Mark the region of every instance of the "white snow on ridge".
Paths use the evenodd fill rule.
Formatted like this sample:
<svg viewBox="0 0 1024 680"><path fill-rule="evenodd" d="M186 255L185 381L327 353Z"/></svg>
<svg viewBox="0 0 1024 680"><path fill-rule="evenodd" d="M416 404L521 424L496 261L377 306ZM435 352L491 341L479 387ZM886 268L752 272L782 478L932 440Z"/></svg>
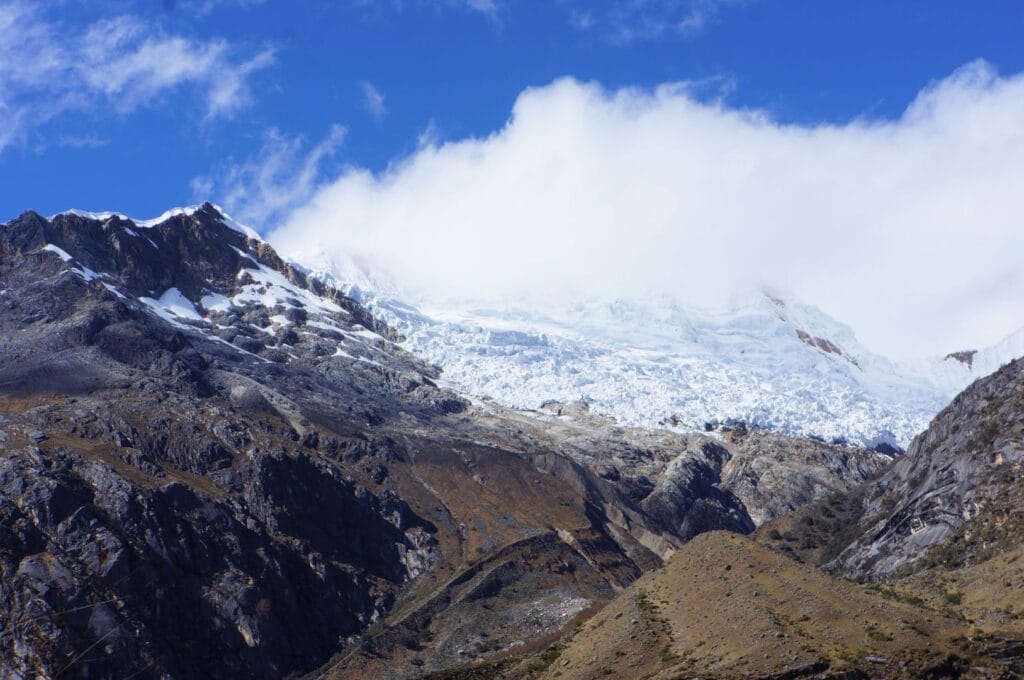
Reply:
<svg viewBox="0 0 1024 680"><path fill-rule="evenodd" d="M127 216L116 212L95 212L72 208L52 215L47 219L51 220L60 215L70 214L86 219L100 221L105 221L116 216L122 219L131 220Z"/></svg>
<svg viewBox="0 0 1024 680"><path fill-rule="evenodd" d="M200 304L205 310L220 312L225 312L230 309L232 302L229 298L220 294L212 293L201 297Z"/></svg>
<svg viewBox="0 0 1024 680"><path fill-rule="evenodd" d="M51 244L46 244L41 250L52 252L58 255L64 262L68 262L74 259L71 255L62 249L55 245Z"/></svg>
<svg viewBox="0 0 1024 680"><path fill-rule="evenodd" d="M345 315L349 313L332 301L321 297L292 283L279 272L265 265L254 262L254 268L243 268L237 274L238 278L249 277L254 282L244 285L240 293L232 299L235 304L258 302L269 308L279 304L288 307L304 306L311 311L324 313L328 312Z"/></svg>
<svg viewBox="0 0 1024 680"><path fill-rule="evenodd" d="M103 281L102 284L108 291L112 293L116 296L121 299L127 299L125 295L122 293L115 287Z"/></svg>
<svg viewBox="0 0 1024 680"><path fill-rule="evenodd" d="M72 268L71 271L82 278L87 282L91 282L101 277L102 275L83 265L84 266Z"/></svg>
<svg viewBox="0 0 1024 680"><path fill-rule="evenodd" d="M346 330L335 323L331 314L349 316L347 312L331 300L319 297L292 284L274 270L258 265L260 269L242 269L237 276L251 276L255 282L244 284L233 298L217 293L207 293L201 297L198 307L175 287L169 288L159 298L139 297L138 300L157 316L178 328L201 335L265 362L269 360L239 347L218 336L214 328L224 328L216 318L210 318L210 313L228 312L234 307L244 307L252 304L261 306L273 314L266 317L268 325L255 327L268 335L275 336L284 329L292 328L298 324L285 314L278 313L281 307L288 309L303 309L311 317L299 323L306 327L332 331L343 336L336 346L335 356L362 361L379 367L384 365L368 357L355 355L343 349L343 344L360 353L369 354L382 351L375 345L382 341L381 337L356 325L353 330ZM126 297L114 287L104 283L108 290L122 298ZM321 335L309 330L302 330L306 335Z"/></svg>
<svg viewBox="0 0 1024 680"><path fill-rule="evenodd" d="M155 299L148 297L140 297L139 301L147 305L162 318L178 325L180 319L199 321L203 320L192 302L185 297L177 288L170 288L161 295L159 299Z"/></svg>
<svg viewBox="0 0 1024 680"><path fill-rule="evenodd" d="M143 220L133 218L117 212L94 212L77 209L69 209L53 215L48 219L52 220L59 215L72 214L87 219L102 221L109 220L115 216L131 222L137 227L145 229L154 227L174 217L182 215L190 216L200 209L202 204L190 206L174 208L163 213L157 217ZM255 230L234 220L220 206L210 203L223 217L223 223L230 228L241 233L247 237L261 241L263 240ZM132 231L132 235L138 235Z"/></svg>

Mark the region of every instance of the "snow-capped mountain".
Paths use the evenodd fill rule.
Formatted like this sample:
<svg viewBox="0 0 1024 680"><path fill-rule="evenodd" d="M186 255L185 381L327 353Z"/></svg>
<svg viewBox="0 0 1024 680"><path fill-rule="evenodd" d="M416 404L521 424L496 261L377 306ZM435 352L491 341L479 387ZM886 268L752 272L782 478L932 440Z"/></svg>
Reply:
<svg viewBox="0 0 1024 680"><path fill-rule="evenodd" d="M991 348L897 363L860 345L853 330L818 309L776 292L757 292L721 309L695 309L666 298L590 300L571 305L539 308L534 304L483 304L404 298L390 278L369 271L362 262L308 258L318 275L360 300L405 336L406 348L443 368L446 384L465 393L517 408L534 409L547 400L585 400L594 411L613 416L624 424L693 430L737 420L789 434L875 446L886 444L903 448L961 388L1024 352L1024 330Z"/></svg>
<svg viewBox="0 0 1024 680"><path fill-rule="evenodd" d="M896 363L861 346L852 330L821 311L778 292L757 292L719 309L697 309L668 298L589 300L569 305L537 305L536 301L500 305L420 299L403 292L391 277L359 258L297 257L296 261L310 268L294 270L342 290L404 336L403 348L443 369L443 383L467 395L522 409L536 409L546 401L585 401L596 412L614 417L623 424L697 431L738 420L791 435L811 436L871 446L885 444L903 448L962 387L1024 353L1024 329L991 347ZM269 307L296 296L291 282L254 264L247 276L253 285L239 293L237 302L255 296ZM196 308L174 288L138 298L159 315L178 324L201 320ZM152 220L131 221L141 239L149 228L177 216L192 216L201 206L174 209ZM350 332L342 333L354 346L340 354L374 362L372 343ZM205 311L220 312L230 300L208 296L199 301ZM236 222L212 205L230 229L258 239L255 231ZM129 219L116 213L67 212L86 220ZM99 273L83 269L81 277L100 280L116 295L122 294ZM376 337L373 319L361 319L367 335ZM279 314L269 321L287 326L290 320ZM71 256L52 248L66 262Z"/></svg>
<svg viewBox="0 0 1024 680"><path fill-rule="evenodd" d="M89 677L126 677L148 668L155 677L267 677L340 673L340 677L412 677L465 664L466 654L515 654L526 644L542 646L703 531L744 531L834 493L848 493L889 464L889 456L744 428L722 437L621 426L574 404L552 405L539 414L472 401L437 384L438 369L402 348L400 336L355 300L282 259L270 244L252 237L210 203L156 219L134 221L113 213L62 213L48 219L30 210L0 226L0 514L11 519L0 534L0 590L11 605L0 614L0 677L54 676L107 640L114 647L89 662ZM447 326L391 302L386 313L417 333ZM530 346L529 333L492 331L490 345ZM8 621L39 621L26 635ZM624 328L651 326L620 314ZM180 611L194 612L189 626L180 626ZM162 607L150 607L154 590L162 593ZM410 657L410 639L421 649Z"/></svg>

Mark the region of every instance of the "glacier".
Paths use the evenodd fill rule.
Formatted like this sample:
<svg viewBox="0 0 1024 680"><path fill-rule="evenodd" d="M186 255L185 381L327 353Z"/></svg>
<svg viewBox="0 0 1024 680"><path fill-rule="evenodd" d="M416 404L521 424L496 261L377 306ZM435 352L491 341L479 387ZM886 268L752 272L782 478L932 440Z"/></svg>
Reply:
<svg viewBox="0 0 1024 680"><path fill-rule="evenodd" d="M885 445L903 449L963 387L1024 352L1024 329L998 345L977 351L906 361L893 361L862 346L852 329L813 306L778 291L758 289L718 309L706 309L683 304L667 296L585 300L570 304L539 304L535 300L506 302L426 299L402 291L392 278L352 258L303 257L294 256L309 272L360 301L405 337L404 347L442 368L444 384L468 395L518 409L537 409L546 401L583 401L595 412L613 417L621 424L688 431L712 430L739 422L788 434L876 448Z"/></svg>

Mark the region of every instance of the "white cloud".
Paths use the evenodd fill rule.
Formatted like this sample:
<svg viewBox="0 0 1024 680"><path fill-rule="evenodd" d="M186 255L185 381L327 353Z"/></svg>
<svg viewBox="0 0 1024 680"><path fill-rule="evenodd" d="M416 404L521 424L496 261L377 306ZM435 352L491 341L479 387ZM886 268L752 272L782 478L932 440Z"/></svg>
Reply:
<svg viewBox="0 0 1024 680"><path fill-rule="evenodd" d="M197 15L204 17L219 8L223 7L247 9L251 7L264 4L265 0L164 0L164 6L168 9L182 9Z"/></svg>
<svg viewBox="0 0 1024 680"><path fill-rule="evenodd" d="M376 9L381 8L400 11L410 4L433 7L439 10L454 8L477 12L484 15L493 20L497 20L499 12L507 6L504 0L350 0L355 4L362 7Z"/></svg>
<svg viewBox="0 0 1024 680"><path fill-rule="evenodd" d="M574 9L570 11L570 24L579 31L587 31L594 27L595 20L593 14L587 11L580 11Z"/></svg>
<svg viewBox="0 0 1024 680"><path fill-rule="evenodd" d="M731 291L764 284L790 290L854 326L868 345L897 356L943 352L993 341L1024 323L1024 190L1024 75L999 78L985 62L975 62L924 89L898 120L810 126L779 124L767 114L700 100L685 86L609 91L568 79L522 92L505 127L487 137L423 146L379 175L353 167L320 189L270 237L284 251L346 253L378 262L412 291L427 296L473 296L492 299L523 295L539 300L593 295L614 296L666 292L688 302L716 303Z"/></svg>
<svg viewBox="0 0 1024 680"><path fill-rule="evenodd" d="M495 16L498 10L498 6L496 0L462 0L463 4L470 9L486 14L490 16Z"/></svg>
<svg viewBox="0 0 1024 680"><path fill-rule="evenodd" d="M670 35L688 36L700 32L716 19L722 6L746 0L612 0L597 11L588 3L582 3L588 10L570 9L570 24L581 31L597 30L603 33L613 42L624 43Z"/></svg>
<svg viewBox="0 0 1024 680"><path fill-rule="evenodd" d="M430 146L437 146L441 143L443 134L435 118L431 118L423 129L417 134L417 149L421 149Z"/></svg>
<svg viewBox="0 0 1024 680"><path fill-rule="evenodd" d="M323 163L334 154L344 141L346 128L334 124L324 138L307 151L304 138L300 136L286 136L276 129L267 131L261 151L254 157L240 162L230 161L212 175L197 177L191 181L191 188L196 201L214 199L236 218L254 225L274 224L282 215L308 201L319 186Z"/></svg>
<svg viewBox="0 0 1024 680"><path fill-rule="evenodd" d="M359 84L363 97L363 101L364 107L378 122L382 121L387 113L384 96L371 82L362 82Z"/></svg>
<svg viewBox="0 0 1024 680"><path fill-rule="evenodd" d="M91 134L81 135L74 135L60 134L55 140L55 144L59 147L78 149L93 149L102 147L108 144L109 140L100 136Z"/></svg>
<svg viewBox="0 0 1024 680"><path fill-rule="evenodd" d="M123 16L97 21L78 31L51 19L40 4L16 0L0 6L0 132L0 150L62 114L74 111L97 112L109 108L122 115L150 105L169 93L186 88L200 92L205 118L229 116L251 103L249 81L253 73L273 63L273 50L265 49L246 59L239 59L234 48L224 40L203 40L168 34L134 16Z"/></svg>
<svg viewBox="0 0 1024 680"><path fill-rule="evenodd" d="M499 0L426 0L440 7L458 7L481 13L492 19L497 19L498 14L500 7L505 4Z"/></svg>

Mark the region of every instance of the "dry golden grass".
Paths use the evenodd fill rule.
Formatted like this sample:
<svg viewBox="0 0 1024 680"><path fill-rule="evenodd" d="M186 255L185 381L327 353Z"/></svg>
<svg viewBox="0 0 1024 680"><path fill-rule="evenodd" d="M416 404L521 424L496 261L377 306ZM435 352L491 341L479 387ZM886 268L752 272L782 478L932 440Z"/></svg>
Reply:
<svg viewBox="0 0 1024 680"><path fill-rule="evenodd" d="M988 634L1024 637L1024 546L999 554L981 563L957 569L932 569L924 570L886 584L883 588L891 595L902 599L920 601L924 606L963 619L968 635Z"/></svg>
<svg viewBox="0 0 1024 680"><path fill-rule="evenodd" d="M760 677L812 664L835 671L856 667L870 671L873 677L899 676L899 662L918 668L938 660L936 651L961 632L959 623L938 614L868 592L855 584L834 578L779 555L745 537L720 531L701 535L678 552L664 568L644 576L584 626L546 671L548 678L655 677Z"/></svg>

